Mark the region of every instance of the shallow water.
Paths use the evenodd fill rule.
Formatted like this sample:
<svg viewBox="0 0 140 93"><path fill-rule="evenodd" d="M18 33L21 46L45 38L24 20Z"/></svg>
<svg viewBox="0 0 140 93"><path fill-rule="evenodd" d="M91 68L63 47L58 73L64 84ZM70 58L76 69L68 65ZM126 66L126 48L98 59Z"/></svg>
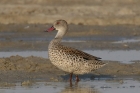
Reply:
<svg viewBox="0 0 140 93"><path fill-rule="evenodd" d="M102 80L86 81L82 81L77 84L73 82L73 84L74 85L70 86L69 82L37 82L34 84L30 86L22 86L18 83L17 82L16 86L10 87L1 87L0 89L0 93L133 93L131 92L135 93L139 93L140 89L140 82L132 79L127 79L125 80L113 80L115 81L109 80Z"/></svg>
<svg viewBox="0 0 140 93"><path fill-rule="evenodd" d="M110 51L112 50L94 50L96 51L88 50L83 50L86 52L95 56L103 58L101 59L103 60L118 61L119 61L123 63L131 63L131 61L135 61L140 60L139 54L140 56L140 51L138 50L139 51L135 50L131 50L127 51L126 49L126 51L122 50ZM0 56L1 58L3 57L7 57L14 56L18 55L23 57L34 56L46 58L48 58L48 52L46 51L20 51L14 52L15 51L11 52L0 52Z"/></svg>

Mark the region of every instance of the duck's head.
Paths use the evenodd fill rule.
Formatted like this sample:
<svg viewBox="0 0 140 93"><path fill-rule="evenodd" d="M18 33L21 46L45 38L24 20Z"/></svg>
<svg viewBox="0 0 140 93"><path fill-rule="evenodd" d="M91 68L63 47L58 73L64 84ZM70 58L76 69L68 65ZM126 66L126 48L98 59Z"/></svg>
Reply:
<svg viewBox="0 0 140 93"><path fill-rule="evenodd" d="M53 24L53 26L48 29L47 32L54 31L54 30L61 31L67 31L68 25L67 27L67 22L64 20L56 20Z"/></svg>
<svg viewBox="0 0 140 93"><path fill-rule="evenodd" d="M53 24L53 26L48 29L47 32L50 32L55 30L58 31L55 37L55 38L59 38L60 39L64 36L67 31L68 27L67 22L64 20L56 20Z"/></svg>

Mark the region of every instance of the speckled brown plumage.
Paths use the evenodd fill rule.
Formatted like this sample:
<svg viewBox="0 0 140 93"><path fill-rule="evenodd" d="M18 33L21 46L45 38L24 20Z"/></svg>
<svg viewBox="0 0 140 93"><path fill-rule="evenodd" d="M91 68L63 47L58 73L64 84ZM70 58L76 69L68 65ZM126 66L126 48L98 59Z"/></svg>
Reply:
<svg viewBox="0 0 140 93"><path fill-rule="evenodd" d="M53 27L52 27L47 31L57 30L58 32L54 39L50 42L48 49L49 53L49 59L51 60L52 64L53 64L60 69L67 72L75 74L83 74L88 73L94 70L98 69L106 64L104 63L100 60L101 58L96 57L81 51L67 46L62 45L61 42L62 37L64 36L66 32L68 27L67 26L67 22L63 20L58 20L54 22Z"/></svg>

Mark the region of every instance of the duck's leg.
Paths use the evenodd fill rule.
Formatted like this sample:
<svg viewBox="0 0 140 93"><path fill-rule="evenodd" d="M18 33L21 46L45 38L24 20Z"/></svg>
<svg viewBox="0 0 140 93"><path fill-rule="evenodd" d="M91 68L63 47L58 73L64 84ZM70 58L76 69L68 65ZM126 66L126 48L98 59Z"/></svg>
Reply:
<svg viewBox="0 0 140 93"><path fill-rule="evenodd" d="M73 73L70 73L70 76L69 81L72 82L72 79Z"/></svg>
<svg viewBox="0 0 140 93"><path fill-rule="evenodd" d="M79 82L80 80L77 74L76 76L76 82Z"/></svg>
<svg viewBox="0 0 140 93"><path fill-rule="evenodd" d="M70 73L70 78L69 79L70 83L70 87L72 87L72 79L73 73Z"/></svg>

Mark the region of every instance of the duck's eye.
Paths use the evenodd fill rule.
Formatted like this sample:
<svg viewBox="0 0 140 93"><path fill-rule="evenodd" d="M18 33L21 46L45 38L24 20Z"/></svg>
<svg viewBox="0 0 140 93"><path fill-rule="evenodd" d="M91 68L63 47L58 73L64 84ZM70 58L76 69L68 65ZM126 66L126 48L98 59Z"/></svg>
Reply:
<svg viewBox="0 0 140 93"><path fill-rule="evenodd" d="M58 24L60 24L60 22L55 23Z"/></svg>

